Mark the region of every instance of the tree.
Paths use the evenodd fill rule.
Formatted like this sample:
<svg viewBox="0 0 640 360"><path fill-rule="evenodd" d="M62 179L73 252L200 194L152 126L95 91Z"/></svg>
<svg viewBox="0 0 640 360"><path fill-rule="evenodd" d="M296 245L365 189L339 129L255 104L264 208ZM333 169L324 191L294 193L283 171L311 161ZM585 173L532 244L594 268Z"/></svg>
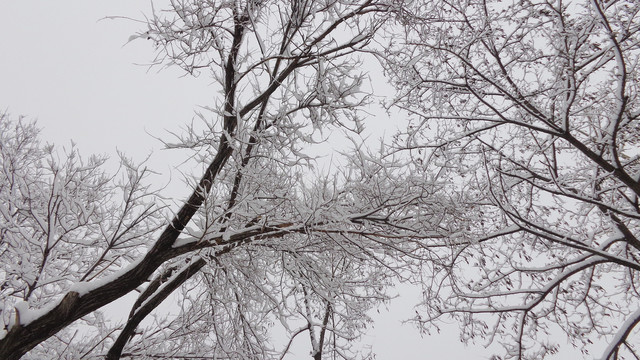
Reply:
<svg viewBox="0 0 640 360"><path fill-rule="evenodd" d="M55 297L75 283L95 281L114 272L113 268L135 260L148 237L158 229L161 219L160 208L154 205L154 192L144 183L149 171L122 157L120 172L114 176L103 171L104 157L81 158L74 146L61 154L55 151L52 146L39 144L37 126L22 120L12 122L7 114L0 114L0 166L3 175L0 184L1 209L0 226L2 277L1 289L3 308L2 316L5 331L33 321L39 314L28 307L46 310L56 301ZM91 323L100 323L99 313L82 320Z"/></svg>
<svg viewBox="0 0 640 360"><path fill-rule="evenodd" d="M166 146L190 150L204 173L192 182L193 193L171 214L160 198L144 181L150 170L123 157L121 173L109 176L102 168L103 158L82 159L73 148L64 154L37 143L35 126L2 116L1 153L2 238L0 246L4 329L0 341L0 358L40 357L97 358L189 358L209 356L225 358L283 358L296 335L308 333L312 358L319 359L328 354L348 359L358 355L349 346L368 322L367 309L387 299L386 286L399 276L405 276L420 258L421 240L442 236L438 231L422 231L437 218L440 222L450 211L421 210L425 204L445 204L436 200L438 181L425 182L423 174L407 177L403 166L387 167L363 150L355 148L343 170L331 176L312 173L313 158L307 153L314 144L325 142L331 131L357 134L363 126L358 109L367 102L364 73L358 71L358 53L364 49L394 6L394 2L367 0L214 2L196 0L171 2L171 11L154 13L149 19L147 30L131 38L152 40L159 50L158 64L178 65L190 73L210 72L221 93L204 115ZM140 293L125 324L109 327L98 310L132 291ZM177 291L180 295L175 312L150 324L143 323L168 296ZM291 341L280 346L269 338L269 330L279 325ZM91 334L79 341L76 330Z"/></svg>
<svg viewBox="0 0 640 360"><path fill-rule="evenodd" d="M403 15L404 37L388 34L395 42L385 48L386 69L400 91L395 104L413 115L413 123L406 132L396 138L396 151L419 162L436 161L456 171L451 183L474 200L458 233L449 239L450 247L433 249L433 261L427 266L424 306L415 320L427 330L449 315L460 322L462 339L503 343L505 358L538 359L557 351L559 345L550 341L550 335L563 331L574 346L583 347L604 336L609 342L602 359L638 358L638 326L640 322L640 231L638 135L639 4L625 1L520 1L508 3L470 0L461 2L440 1L407 3Z"/></svg>

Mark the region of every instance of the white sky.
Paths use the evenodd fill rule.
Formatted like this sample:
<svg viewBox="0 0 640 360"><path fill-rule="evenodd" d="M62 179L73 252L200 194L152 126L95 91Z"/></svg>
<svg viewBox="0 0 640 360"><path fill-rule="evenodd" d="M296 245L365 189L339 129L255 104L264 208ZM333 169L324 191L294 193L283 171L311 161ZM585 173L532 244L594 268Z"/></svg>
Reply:
<svg viewBox="0 0 640 360"><path fill-rule="evenodd" d="M210 86L206 74L198 78L186 77L177 69L153 69L135 64L147 64L155 57L150 43L136 41L124 46L130 35L145 27L130 20L99 20L109 16L121 16L140 19L151 9L149 1L117 0L102 1L88 0L39 1L29 0L2 0L0 4L0 111L7 111L14 116L23 115L37 119L43 130L42 136L45 141L66 146L73 140L84 155L97 153L115 156L117 148L138 161L151 154L150 167L162 174L161 182L173 184L166 190L183 198L187 192L178 173L169 178L171 168L182 160L179 153L160 150L163 145L151 136L164 136L167 130L179 130L180 126L190 122L197 106L210 104L216 93ZM411 289L402 290L402 298L393 302L388 313L382 308L374 329L363 339L363 343L372 344L378 360L395 359L488 359L490 353L481 346L465 347L458 341L457 326L444 327L442 333L423 338L409 325L401 326L400 321L413 315ZM561 353L557 358L577 358L576 354ZM298 351L296 358L307 358L307 353ZM305 336L300 341L309 341Z"/></svg>

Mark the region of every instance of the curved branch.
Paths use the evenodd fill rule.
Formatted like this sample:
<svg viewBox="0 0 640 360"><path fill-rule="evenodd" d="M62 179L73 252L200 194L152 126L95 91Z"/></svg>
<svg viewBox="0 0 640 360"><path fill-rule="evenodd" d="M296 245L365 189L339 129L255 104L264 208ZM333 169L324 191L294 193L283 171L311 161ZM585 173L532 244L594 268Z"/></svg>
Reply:
<svg viewBox="0 0 640 360"><path fill-rule="evenodd" d="M625 343L627 338L636 325L640 322L640 308L634 312L634 313L630 315L628 319L623 323L618 332L614 337L605 351L601 359L606 360L615 359L614 354L616 354L622 344L623 345Z"/></svg>

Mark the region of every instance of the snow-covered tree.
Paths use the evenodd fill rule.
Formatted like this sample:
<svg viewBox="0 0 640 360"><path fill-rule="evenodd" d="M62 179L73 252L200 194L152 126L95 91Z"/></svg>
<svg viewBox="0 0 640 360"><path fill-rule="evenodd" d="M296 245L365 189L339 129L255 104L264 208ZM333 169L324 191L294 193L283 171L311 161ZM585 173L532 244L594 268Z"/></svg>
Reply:
<svg viewBox="0 0 640 360"><path fill-rule="evenodd" d="M155 193L144 183L149 170L121 156L121 170L115 175L104 172L105 157L82 158L73 146L62 151L56 151L53 146L39 143L37 126L23 119L14 121L6 114L0 114L0 245L2 320L4 325L3 334L32 322L58 304L59 296L75 284L86 282L90 283L109 276L117 269L141 256L148 239L161 225L161 208L155 205ZM84 318L82 322L94 324L99 328L104 326L99 313ZM71 340L73 333L63 333L57 338L63 343ZM55 357L58 348L46 348L44 354Z"/></svg>
<svg viewBox="0 0 640 360"><path fill-rule="evenodd" d="M428 330L450 316L460 321L463 340L504 344L504 358L538 359L555 352L564 338L552 338L560 332L587 355L591 342L609 342L601 359L638 358L638 325L640 321L640 208L639 117L640 4L630 1L451 1L408 2L402 14L403 37L389 31L390 44L383 49L388 71L400 91L395 104L412 114L413 121L407 132L396 137L396 150L418 163L437 160L445 168L454 168L459 177L453 178L451 186L464 190L475 205L456 235L449 238L450 248L436 249L425 273L424 307L415 320Z"/></svg>
<svg viewBox="0 0 640 360"><path fill-rule="evenodd" d="M167 147L191 150L191 160L201 165L201 174L192 179L192 196L176 206L163 207L164 200L145 185L146 168L123 158L121 172L113 176L102 171L103 158L82 159L73 148L63 151L39 144L34 125L2 117L0 138L1 280L4 327L0 336L0 359L16 359L26 355L35 358L190 358L205 357L243 359L283 358L296 337L308 335L311 357L353 358L363 354L350 346L368 324L367 310L388 298L385 287L420 264L424 241L442 236L440 229L452 212L445 194L437 191L439 178L422 167L414 168L405 156L380 158L359 147L349 153L343 167L333 174L317 174L312 170L314 146L351 133L355 138L365 125L359 110L368 100L366 73L359 69L359 53L369 45L375 33L396 6L393 0L304 0L233 1L171 0L171 9L149 15L148 28L130 39L152 41L158 49L157 64L179 66L189 73L210 74L220 93L193 124L167 142ZM124 324L109 325L98 309L134 291L140 293ZM171 294L177 294L173 312L153 312Z"/></svg>

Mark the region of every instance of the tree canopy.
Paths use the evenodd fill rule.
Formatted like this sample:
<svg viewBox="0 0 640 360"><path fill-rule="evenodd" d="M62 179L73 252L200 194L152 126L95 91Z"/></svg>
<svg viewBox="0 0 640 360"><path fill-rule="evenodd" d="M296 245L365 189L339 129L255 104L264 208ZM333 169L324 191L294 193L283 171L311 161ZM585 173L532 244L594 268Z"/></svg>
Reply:
<svg viewBox="0 0 640 360"><path fill-rule="evenodd" d="M219 93L183 132L163 140L167 148L186 150L202 172L190 180L191 196L172 207L148 179L152 170L120 153L120 170L107 172L103 156L82 157L75 147L65 151L41 143L35 123L0 114L0 296L3 326L0 336L0 358L168 358L283 359L295 339L306 336L311 358L366 358L373 356L355 344L372 320L370 312L391 298L389 289L399 282L421 287L423 298L412 321L426 333L453 318L460 327L461 340L502 344L496 359L539 359L557 352L565 338L588 355L591 343L608 343L603 360L640 357L638 346L640 245L638 235L640 176L638 165L638 3L625 1L522 1L505 3L484 1L308 0L225 1L177 0L147 16L146 27L129 40L154 42L157 64L181 67L187 74L208 74ZM380 82L393 84L395 95L382 103L393 116L407 119L405 128L375 144L362 139ZM134 291L138 294L125 323L108 323L99 309ZM335 162L328 171L318 171L313 151L339 137L351 142L351 148L334 152ZM165 314L157 307L173 294L175 310ZM380 65L384 74L367 70Z"/></svg>

